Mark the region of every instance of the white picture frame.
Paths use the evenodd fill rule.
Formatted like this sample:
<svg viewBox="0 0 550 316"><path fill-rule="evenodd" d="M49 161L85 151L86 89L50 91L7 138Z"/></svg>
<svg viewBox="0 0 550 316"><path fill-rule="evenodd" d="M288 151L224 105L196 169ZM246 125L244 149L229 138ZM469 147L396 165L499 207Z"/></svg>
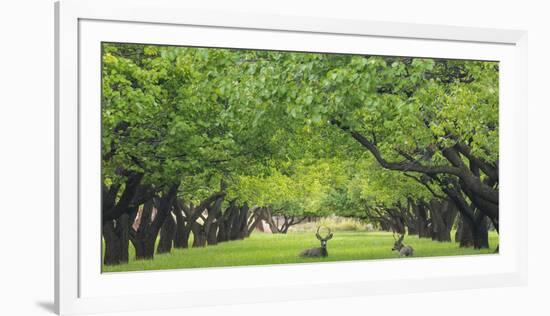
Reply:
<svg viewBox="0 0 550 316"><path fill-rule="evenodd" d="M247 14L209 10L194 10L177 0L154 0L84 1L65 0L55 3L56 19L55 135L56 139L55 226L55 306L58 314L73 314L171 308L271 301L329 298L386 293L398 293L526 284L527 276L526 152L526 92L527 34L523 31L381 22ZM500 251L498 255L363 261L317 264L309 264L100 274L100 213L92 211L99 203L99 140L100 121L99 112L100 65L99 44L103 41L136 42L140 43L313 51L496 60L501 62L500 100L501 178L501 222ZM244 275L258 281L239 285L239 279ZM223 280L217 287L203 280Z"/></svg>

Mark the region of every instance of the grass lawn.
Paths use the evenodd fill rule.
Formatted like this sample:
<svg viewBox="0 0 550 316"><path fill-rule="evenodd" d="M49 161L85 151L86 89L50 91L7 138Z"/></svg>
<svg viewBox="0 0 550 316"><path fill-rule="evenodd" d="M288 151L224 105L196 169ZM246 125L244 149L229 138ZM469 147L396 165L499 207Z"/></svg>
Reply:
<svg viewBox="0 0 550 316"><path fill-rule="evenodd" d="M133 271L171 269L216 267L229 266L257 265L339 261L396 258L398 253L390 251L394 241L391 233L383 232L336 232L332 240L328 241L328 248L329 256L324 258L302 258L298 256L301 250L312 247L318 247L319 243L311 232L294 232L286 235L261 233L256 232L244 240L226 242L218 245L203 248L173 249L171 254L155 255L154 260L134 260L134 248L130 243L130 262L126 264L113 266L103 266L103 272ZM414 236L406 237L404 243L413 247L415 257L466 255L472 255L492 253L498 243L498 235L490 231L490 243L491 249L477 250L470 248L459 248L456 242L438 242L427 239L420 239Z"/></svg>

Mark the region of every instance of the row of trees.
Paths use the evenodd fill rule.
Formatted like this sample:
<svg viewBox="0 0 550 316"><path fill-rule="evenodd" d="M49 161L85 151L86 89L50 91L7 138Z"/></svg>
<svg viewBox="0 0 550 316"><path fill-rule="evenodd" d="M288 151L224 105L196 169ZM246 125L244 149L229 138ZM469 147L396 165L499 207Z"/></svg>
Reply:
<svg viewBox="0 0 550 316"><path fill-rule="evenodd" d="M311 217L334 214L376 221L382 228L449 241L450 228L458 215L461 245L487 248L487 221L498 230L498 64L493 62L437 60L430 59L174 47L104 43L103 47L102 94L102 216L105 245L104 263L111 264L127 261L129 243L134 244L137 258L153 258L155 240L160 235L158 252L170 251L171 247L187 247L191 233L195 247L247 237L259 221L264 219L276 232L286 232L290 226ZM278 225L272 221L273 215L285 219Z"/></svg>

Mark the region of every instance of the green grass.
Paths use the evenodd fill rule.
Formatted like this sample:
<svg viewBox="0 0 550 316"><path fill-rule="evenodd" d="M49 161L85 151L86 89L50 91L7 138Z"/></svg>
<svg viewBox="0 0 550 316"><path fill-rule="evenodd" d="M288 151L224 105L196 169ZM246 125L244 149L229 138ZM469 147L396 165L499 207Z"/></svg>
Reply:
<svg viewBox="0 0 550 316"><path fill-rule="evenodd" d="M286 235L280 234L253 233L251 237L244 240L227 242L203 248L175 249L169 254L155 255L154 260L134 260L134 248L130 245L130 262L126 264L113 266L103 266L103 272L112 272L213 267L255 265L302 263L359 260L397 258L397 253L391 251L394 241L391 233L383 232L337 232L328 244L329 257L323 258L302 258L298 256L301 250L312 247L318 247L319 243L311 232L294 232ZM464 255L474 255L492 253L498 243L498 235L491 231L490 236L491 249L477 250L470 248L460 248L456 242L438 242L414 236L406 237L404 243L413 247L415 257L449 256Z"/></svg>

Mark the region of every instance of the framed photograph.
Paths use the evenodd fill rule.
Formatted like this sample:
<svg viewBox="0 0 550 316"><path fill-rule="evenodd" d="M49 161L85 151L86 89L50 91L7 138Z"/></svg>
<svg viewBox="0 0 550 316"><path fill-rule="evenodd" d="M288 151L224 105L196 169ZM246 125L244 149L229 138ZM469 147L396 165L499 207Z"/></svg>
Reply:
<svg viewBox="0 0 550 316"><path fill-rule="evenodd" d="M56 2L56 308L59 315L261 302L516 285L526 284L526 32L515 30L479 29L448 26L262 15L191 9L178 1L66 1Z"/></svg>

